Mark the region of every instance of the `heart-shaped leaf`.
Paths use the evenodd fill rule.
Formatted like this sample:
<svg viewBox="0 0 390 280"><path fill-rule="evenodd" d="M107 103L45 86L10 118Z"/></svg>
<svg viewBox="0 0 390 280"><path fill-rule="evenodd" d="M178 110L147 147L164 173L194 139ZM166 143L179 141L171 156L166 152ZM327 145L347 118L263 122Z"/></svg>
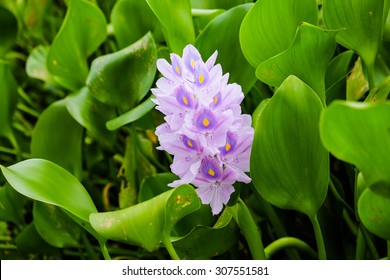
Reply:
<svg viewBox="0 0 390 280"><path fill-rule="evenodd" d="M94 98L86 86L78 91L68 96L65 100L67 109L72 117L81 125L87 129L100 143L106 147L111 147L114 143L116 134L110 131L105 127L105 123L116 116L114 108L108 106L100 102Z"/></svg>
<svg viewBox="0 0 390 280"><path fill-rule="evenodd" d="M0 5L0 31L1 29L0 36L0 57L2 57L10 50L14 43L16 39L18 30L18 25L17 20L13 14L8 10Z"/></svg>
<svg viewBox="0 0 390 280"><path fill-rule="evenodd" d="M72 90L76 90L80 88L84 85L88 75L89 69L87 61L87 57L98 48L98 46L106 39L106 23L104 15L96 5L84 0L70 0L68 9L64 21L51 46L47 58L47 67L50 72L58 83L68 89Z"/></svg>
<svg viewBox="0 0 390 280"><path fill-rule="evenodd" d="M10 65L4 62L0 61L0 114L1 125L0 126L0 136L4 136L9 138L9 139L13 138L13 133L11 124L13 115L18 101L17 84L12 74L11 70Z"/></svg>
<svg viewBox="0 0 390 280"><path fill-rule="evenodd" d="M355 165L362 173L368 185L372 184L379 181L386 181L390 182L390 137L389 131L390 115L390 103L381 104L335 101L322 113L320 125L321 138L325 146L333 155L342 160Z"/></svg>
<svg viewBox="0 0 390 280"><path fill-rule="evenodd" d="M149 200L125 209L110 212L100 213L94 213L90 215L90 222L93 228L100 234L106 238L130 244L142 246L149 251L153 251L157 249L161 243L168 239L174 224L183 217L194 211L200 207L200 201L193 187L187 185L183 185L163 193Z"/></svg>
<svg viewBox="0 0 390 280"><path fill-rule="evenodd" d="M245 4L233 8L230 10L220 15L211 21L197 38L195 45L202 55L204 57L210 57L216 49L218 52L217 62L220 63L224 71L230 73L229 80L231 82L235 82L241 85L244 92L248 92L253 86L256 81L255 70L246 60L241 50L239 42L239 30L243 19L249 10L254 5L250 4Z"/></svg>
<svg viewBox="0 0 390 280"><path fill-rule="evenodd" d="M61 166L78 178L81 178L82 174L82 150L83 128L71 117L66 108L66 104L64 100L60 100L49 106L40 116L35 126L31 141L31 152L33 157L41 158L49 160Z"/></svg>
<svg viewBox="0 0 390 280"><path fill-rule="evenodd" d="M257 191L270 203L284 209L293 209L311 216L315 215L322 204L326 196L329 178L329 156L321 142L318 129L318 125L322 106L318 97L311 88L294 76L290 76L285 80L264 109L257 121L251 156L251 175Z"/></svg>
<svg viewBox="0 0 390 280"><path fill-rule="evenodd" d="M325 104L325 75L327 67L333 55L336 46L335 39L336 32L332 31L327 31L313 25L303 23L297 30L295 38L290 47L285 51L267 60L260 64L256 71L256 75L259 79L267 84L277 87L290 75L296 76L312 88L319 96L323 104Z"/></svg>
<svg viewBox="0 0 390 280"><path fill-rule="evenodd" d="M383 32L383 26L387 17L388 9L388 5L385 5L386 0L362 0L358 1L350 0L337 1L333 0L323 0L323 16L326 28L335 29L346 28L339 32L336 38L337 42L344 46L357 52L361 57L367 72L369 83L373 86L374 80L373 80L375 60L381 45Z"/></svg>
<svg viewBox="0 0 390 280"><path fill-rule="evenodd" d="M385 239L390 240L390 183L381 181L373 184L363 192L359 199L358 204L358 210L359 216L364 225L373 233Z"/></svg>
<svg viewBox="0 0 390 280"><path fill-rule="evenodd" d="M68 211L75 216L84 221L89 221L89 214L97 211L95 206L87 191L75 177L63 168L47 160L41 159L31 159L22 161L8 167L0 166L4 176L8 182L15 190L28 197L39 201L59 206Z"/></svg>
<svg viewBox="0 0 390 280"><path fill-rule="evenodd" d="M163 33L167 43L172 52L179 54L181 54L184 48L188 44L193 44L195 40L195 33L192 18L190 1L188 0L175 1L167 0L146 0L152 10L158 19L162 28Z"/></svg>
<svg viewBox="0 0 390 280"><path fill-rule="evenodd" d="M117 41L120 48L124 48L136 42L142 37L149 31L153 31L159 25L158 21L156 17L146 2L147 1L131 0L121 0L116 2L111 14L111 21L113 25L115 37Z"/></svg>
<svg viewBox="0 0 390 280"><path fill-rule="evenodd" d="M90 73L87 81L87 85L93 96L103 103L114 106L119 107L123 110L128 110L134 107L148 92L154 80L156 71L157 49L151 33L148 33L138 41L128 47L117 52L99 57L93 61Z"/></svg>
<svg viewBox="0 0 390 280"><path fill-rule="evenodd" d="M247 60L253 67L257 68L260 63L270 58L287 49L291 44L295 36L298 25L303 22L307 22L316 25L318 22L318 8L315 0L262 0L256 2L243 20L240 32L240 41L243 52Z"/></svg>
<svg viewBox="0 0 390 280"><path fill-rule="evenodd" d="M51 75L47 69L46 60L47 62L47 55L50 48L46 46L40 45L39 45L31 51L31 52L27 59L26 64L26 72L29 77L42 80L42 81L54 84L55 82Z"/></svg>

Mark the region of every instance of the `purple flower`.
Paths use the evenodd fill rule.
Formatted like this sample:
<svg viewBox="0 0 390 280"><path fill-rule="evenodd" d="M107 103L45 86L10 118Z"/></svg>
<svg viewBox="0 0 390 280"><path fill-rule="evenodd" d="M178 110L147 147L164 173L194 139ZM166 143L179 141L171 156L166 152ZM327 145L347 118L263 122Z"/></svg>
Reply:
<svg viewBox="0 0 390 280"><path fill-rule="evenodd" d="M249 161L254 131L251 125L251 116L241 114L240 104L245 96L238 84L228 84L229 74L223 75L221 66L215 63L217 55L216 51L205 63L196 48L188 44L183 51L183 57L171 53L171 64L162 58L157 61L157 67L163 76L156 83L157 88L151 89L155 97L156 108L163 113L165 122L157 127L156 131L160 144L158 149L167 151L175 157L170 170L181 178L168 185L174 187L184 184L193 184L202 202L211 206L213 215L219 214L227 203L234 190L233 184L237 181L248 183L252 181L245 172L249 172Z"/></svg>

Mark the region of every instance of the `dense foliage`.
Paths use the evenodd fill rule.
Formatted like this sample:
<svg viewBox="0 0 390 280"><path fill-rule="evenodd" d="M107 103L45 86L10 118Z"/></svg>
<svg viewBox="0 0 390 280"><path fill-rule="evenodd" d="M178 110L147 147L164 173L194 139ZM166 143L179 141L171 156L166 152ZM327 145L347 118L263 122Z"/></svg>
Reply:
<svg viewBox="0 0 390 280"><path fill-rule="evenodd" d="M0 259L374 259L388 259L390 255L390 106L387 100L390 89L390 0L179 0L18 0L0 0ZM237 158L250 164L235 165ZM185 163L188 155L193 157L190 166ZM212 191L208 190L210 180L214 180ZM224 105L223 109L217 109L218 101Z"/></svg>

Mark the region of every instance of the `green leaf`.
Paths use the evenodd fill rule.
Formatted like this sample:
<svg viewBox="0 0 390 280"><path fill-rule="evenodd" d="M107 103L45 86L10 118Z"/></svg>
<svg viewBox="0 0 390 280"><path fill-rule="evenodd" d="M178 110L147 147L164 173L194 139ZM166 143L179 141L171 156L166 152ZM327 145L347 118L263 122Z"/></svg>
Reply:
<svg viewBox="0 0 390 280"><path fill-rule="evenodd" d="M173 181L178 179L178 178L175 174L168 172L170 173L160 173L149 176L144 179L141 184L139 193L138 198L139 203L146 201L166 191L168 191L172 189L172 188L167 186L168 184L173 182Z"/></svg>
<svg viewBox="0 0 390 280"><path fill-rule="evenodd" d="M141 118L154 108L155 104L151 99L153 97L150 97L142 103L136 107L129 111L107 122L107 128L110 130L116 130L125 125L133 122Z"/></svg>
<svg viewBox="0 0 390 280"><path fill-rule="evenodd" d="M52 246L60 248L75 247L79 247L79 242L81 234L81 228L65 213L58 207L48 204L37 201L34 201L33 212L34 224L37 231L42 238L45 241Z"/></svg>
<svg viewBox="0 0 390 280"><path fill-rule="evenodd" d="M253 86L256 81L255 70L246 60L241 50L239 42L239 30L243 19L253 4L245 4L233 8L217 17L210 22L198 37L195 44L197 48L204 58L210 57L217 49L218 55L217 62L220 63L224 71L230 74L229 78L230 82L235 82L241 85L244 92L248 92Z"/></svg>
<svg viewBox="0 0 390 280"><path fill-rule="evenodd" d="M289 48L285 51L267 60L260 64L256 71L256 75L259 79L267 84L277 87L290 75L296 76L312 88L318 95L325 105L325 75L327 67L333 55L336 46L335 39L336 32L332 31L327 31L315 26L306 23L302 23L297 30L295 39Z"/></svg>
<svg viewBox="0 0 390 280"><path fill-rule="evenodd" d="M180 254L189 259L208 259L215 256L223 254L237 244L239 237L239 232L230 212L231 211L225 210L222 213L217 222L211 227L200 225L193 228L187 235L180 237L173 237L173 243L176 249Z"/></svg>
<svg viewBox="0 0 390 280"><path fill-rule="evenodd" d="M326 73L325 79L326 95L326 101L329 105L333 100L338 99L346 99L346 76L351 72L353 65L353 51L349 50L341 53L332 59L327 68Z"/></svg>
<svg viewBox="0 0 390 280"><path fill-rule="evenodd" d="M89 70L87 61L87 57L95 51L106 38L106 22L103 14L98 7L84 0L70 0L68 10L60 30L57 34L50 48L47 58L47 68L59 84L70 90L76 90L84 86Z"/></svg>
<svg viewBox="0 0 390 280"><path fill-rule="evenodd" d="M2 61L0 61L0 114L1 125L0 126L0 136L4 136L9 138L9 139L13 138L12 123L12 118L15 111L18 99L17 87L18 86L12 74L10 65Z"/></svg>
<svg viewBox="0 0 390 280"><path fill-rule="evenodd" d="M318 22L318 12L317 5L315 0L262 0L256 2L243 20L240 32L240 43L244 54L249 63L256 69L260 63L270 58L287 49L291 44L295 36L298 25L303 22L307 22L316 25Z"/></svg>
<svg viewBox="0 0 390 280"><path fill-rule="evenodd" d="M367 229L378 236L387 240L390 240L390 207L389 209L390 201L390 183L381 181L373 184L363 192L359 199L358 204L358 210L359 216L362 222Z"/></svg>
<svg viewBox="0 0 390 280"><path fill-rule="evenodd" d="M149 251L154 251L161 245L159 244L168 238L175 223L183 217L194 211L200 207L200 201L193 187L188 185L184 185L163 193L149 200L125 209L103 213L94 213L90 215L90 223L95 230L104 237L129 244L142 246Z"/></svg>
<svg viewBox="0 0 390 280"><path fill-rule="evenodd" d="M390 174L389 170L390 162L390 103L381 104L350 102L335 101L322 113L320 125L321 138L326 148L336 157L342 160L355 165L362 173L367 184L370 185L379 181L390 181Z"/></svg>
<svg viewBox="0 0 390 280"><path fill-rule="evenodd" d="M190 0L192 9L229 9L239 5L252 2L251 0Z"/></svg>
<svg viewBox="0 0 390 280"><path fill-rule="evenodd" d="M95 206L87 191L75 177L63 168L49 161L42 159L30 159L19 162L9 167L0 166L4 176L8 182L15 190L28 197L39 201L59 206L63 208L84 221L88 221L89 214L97 211Z"/></svg>
<svg viewBox="0 0 390 280"><path fill-rule="evenodd" d="M111 14L111 21L113 25L115 37L117 41L120 48L124 48L136 42L142 37L149 31L154 31L159 24L156 17L148 5L144 0L141 1L137 0L121 0L116 2Z"/></svg>
<svg viewBox="0 0 390 280"><path fill-rule="evenodd" d="M48 21L47 13L51 12L50 7L51 9L53 0L44 0L46 1L38 0L30 0L26 1L24 9L24 22L28 31L28 35L42 40L44 37L45 25Z"/></svg>
<svg viewBox="0 0 390 280"><path fill-rule="evenodd" d="M112 119L116 114L114 109L100 102L94 98L86 86L78 91L68 96L65 100L67 109L72 117L81 125L87 129L100 143L106 147L111 147L115 141L116 134L106 129L105 124L108 120Z"/></svg>
<svg viewBox="0 0 390 280"><path fill-rule="evenodd" d="M82 151L83 129L70 115L66 108L66 104L64 100L60 100L49 106L40 116L35 126L31 141L31 151L32 157L42 158L53 162L64 168L75 176L80 179L82 176Z"/></svg>
<svg viewBox="0 0 390 280"><path fill-rule="evenodd" d="M283 83L265 107L257 122L251 156L251 174L256 190L270 203L281 208L296 210L311 216L317 213L326 196L329 177L329 156L321 142L318 129L318 124L322 107L320 100L310 88L296 77L290 76Z"/></svg>
<svg viewBox="0 0 390 280"><path fill-rule="evenodd" d="M15 223L19 225L25 225L24 216L24 207L26 200L26 198L17 192L7 183L2 187L0 187L0 220L7 221Z"/></svg>
<svg viewBox="0 0 390 280"><path fill-rule="evenodd" d="M7 9L1 6L0 7L0 31L1 29L0 36L0 57L3 57L12 47L16 39L18 31L18 25L17 20L13 14Z"/></svg>
<svg viewBox="0 0 390 280"><path fill-rule="evenodd" d="M358 53L361 57L370 82L370 86L373 87L373 75L375 60L381 45L383 32L383 23L386 19L388 10L388 4L385 8L385 0L362 0L358 1L348 0L341 1L327 0L323 0L323 14L325 25L331 29L336 29L345 28L345 30L339 32L336 37L337 42L345 47L353 50Z"/></svg>
<svg viewBox="0 0 390 280"><path fill-rule="evenodd" d="M93 96L103 103L113 106L119 107L123 110L128 110L134 107L148 92L153 83L156 71L157 49L151 33L148 33L138 41L128 47L117 52L99 57L93 61L90 73L87 81L87 85Z"/></svg>
<svg viewBox="0 0 390 280"><path fill-rule="evenodd" d="M187 44L193 44L195 40L195 35L191 12L190 0L173 1L169 0L146 0L152 10L158 19L162 28L163 33L167 43L172 52L174 52L180 55Z"/></svg>
<svg viewBox="0 0 390 280"><path fill-rule="evenodd" d="M360 58L358 58L355 63L354 67L351 72L347 79L346 94L346 100L349 101L357 101L368 91L369 87L369 85L363 74L362 64Z"/></svg>
<svg viewBox="0 0 390 280"><path fill-rule="evenodd" d="M29 77L42 80L42 81L54 84L55 82L53 78L49 72L46 65L47 57L50 48L46 46L40 45L39 45L32 50L27 59L26 64L26 72Z"/></svg>

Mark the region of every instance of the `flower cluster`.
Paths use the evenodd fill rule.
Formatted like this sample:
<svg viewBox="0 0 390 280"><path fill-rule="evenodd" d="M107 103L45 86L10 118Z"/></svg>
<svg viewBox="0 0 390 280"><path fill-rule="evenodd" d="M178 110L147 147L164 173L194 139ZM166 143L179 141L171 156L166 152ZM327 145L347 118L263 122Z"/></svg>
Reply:
<svg viewBox="0 0 390 280"><path fill-rule="evenodd" d="M234 191L233 184L237 181L248 183L252 180L244 173L249 171L249 161L254 131L251 125L251 115L241 114L240 104L244 97L241 88L238 84L228 84L229 74L223 75L220 64L215 65L217 51L205 62L196 48L190 44L184 48L182 57L171 53L171 65L164 59L157 60L157 67L163 76L156 82L157 88L151 90L155 97L156 108L165 115L165 123L157 127L156 131L160 144L159 149L164 150L173 155L174 159L171 168L172 172L179 176L180 180L175 181L169 185L175 187L183 184L190 183L197 187L196 191L203 204L210 204L214 215L220 213L223 207L229 200L230 196Z"/></svg>

